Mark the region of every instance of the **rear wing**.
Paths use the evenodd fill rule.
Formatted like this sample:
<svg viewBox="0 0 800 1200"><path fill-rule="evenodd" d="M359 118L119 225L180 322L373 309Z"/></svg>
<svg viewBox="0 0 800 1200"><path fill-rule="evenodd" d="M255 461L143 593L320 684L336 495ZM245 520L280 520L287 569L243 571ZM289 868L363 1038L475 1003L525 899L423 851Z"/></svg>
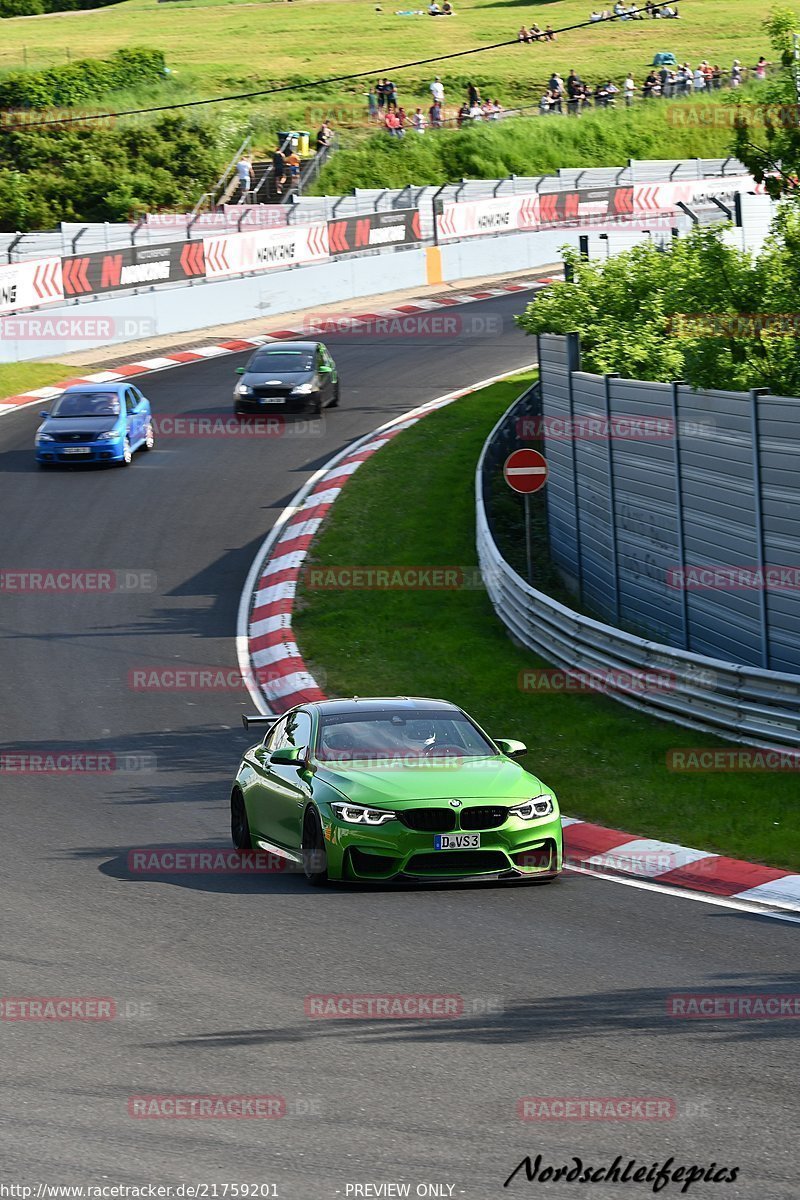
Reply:
<svg viewBox="0 0 800 1200"><path fill-rule="evenodd" d="M267 726L274 724L278 718L274 716L261 715L261 714L254 715L242 714L242 722L245 729L248 729L252 727Z"/></svg>

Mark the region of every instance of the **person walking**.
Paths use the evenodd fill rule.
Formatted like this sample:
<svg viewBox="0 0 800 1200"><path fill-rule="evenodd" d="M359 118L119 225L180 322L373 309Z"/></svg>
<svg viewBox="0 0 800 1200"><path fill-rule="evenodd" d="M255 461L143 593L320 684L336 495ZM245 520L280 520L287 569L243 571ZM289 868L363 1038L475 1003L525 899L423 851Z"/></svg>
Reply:
<svg viewBox="0 0 800 1200"><path fill-rule="evenodd" d="M254 183L254 170L252 162L248 154L244 154L236 164L236 168L240 189L240 193L239 203L245 203L247 198L247 193L252 190Z"/></svg>
<svg viewBox="0 0 800 1200"><path fill-rule="evenodd" d="M333 132L327 121L323 121L322 125L318 131L316 138L316 151L318 154L329 146L333 138Z"/></svg>

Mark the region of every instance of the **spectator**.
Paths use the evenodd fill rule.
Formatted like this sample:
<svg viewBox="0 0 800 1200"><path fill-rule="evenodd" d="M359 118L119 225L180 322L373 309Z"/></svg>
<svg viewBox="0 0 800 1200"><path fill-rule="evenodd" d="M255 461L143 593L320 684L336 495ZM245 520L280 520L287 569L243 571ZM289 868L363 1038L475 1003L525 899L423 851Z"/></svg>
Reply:
<svg viewBox="0 0 800 1200"><path fill-rule="evenodd" d="M731 87L736 88L741 85L742 77L742 70L740 60L734 60L731 70L730 81Z"/></svg>
<svg viewBox="0 0 800 1200"><path fill-rule="evenodd" d="M285 157L286 166L288 173L288 178L290 185L297 185L299 178L301 161L296 149L290 147L290 151Z"/></svg>
<svg viewBox="0 0 800 1200"><path fill-rule="evenodd" d="M455 15L455 12L449 0L444 0L444 3L442 7L442 15Z"/></svg>
<svg viewBox="0 0 800 1200"><path fill-rule="evenodd" d="M766 78L767 68L768 65L764 56L761 56L758 61L754 69L756 78L762 80Z"/></svg>
<svg viewBox="0 0 800 1200"><path fill-rule="evenodd" d="M385 127L390 135L400 137L400 122L398 114L395 110L389 109L386 114L384 120Z"/></svg>
<svg viewBox="0 0 800 1200"><path fill-rule="evenodd" d="M539 103L540 115L548 115L550 111L550 90L548 89L543 94Z"/></svg>
<svg viewBox="0 0 800 1200"><path fill-rule="evenodd" d="M480 93L478 88L471 82L468 85L468 90L467 103L469 107L480 104Z"/></svg>
<svg viewBox="0 0 800 1200"><path fill-rule="evenodd" d="M252 190L254 183L254 171L252 162L248 154L244 154L237 163L236 168L241 193L240 202L244 202L248 191Z"/></svg>
<svg viewBox="0 0 800 1200"><path fill-rule="evenodd" d="M601 13L596 11L593 11L590 16L590 22L597 22L602 21L603 17Z"/></svg>
<svg viewBox="0 0 800 1200"><path fill-rule="evenodd" d="M316 152L319 153L330 145L333 137L333 132L326 120L322 124L318 132L316 138Z"/></svg>
<svg viewBox="0 0 800 1200"><path fill-rule="evenodd" d="M702 65L700 65L693 71L693 86L695 93L703 91L706 85L705 77Z"/></svg>
<svg viewBox="0 0 800 1200"><path fill-rule="evenodd" d="M470 120L474 121L482 119L483 115L483 109L481 103L479 102L470 106L468 112L468 116Z"/></svg>
<svg viewBox="0 0 800 1200"><path fill-rule="evenodd" d="M459 108L456 119L457 127L461 128L465 122L469 120L470 116L470 107L468 103L464 102Z"/></svg>
<svg viewBox="0 0 800 1200"><path fill-rule="evenodd" d="M286 158L283 149L279 146L273 154L272 158L273 178L276 196L281 197L283 193L283 188L286 182Z"/></svg>
<svg viewBox="0 0 800 1200"><path fill-rule="evenodd" d="M426 123L424 115L421 108L418 107L415 112L412 118L412 124L415 131L419 134L424 134Z"/></svg>
<svg viewBox="0 0 800 1200"><path fill-rule="evenodd" d="M371 87L367 93L368 113L368 120L371 122L377 121L379 116L377 97L376 87Z"/></svg>
<svg viewBox="0 0 800 1200"><path fill-rule="evenodd" d="M652 69L644 81L642 91L644 99L649 99L653 97L654 91L658 85L658 81Z"/></svg>
<svg viewBox="0 0 800 1200"><path fill-rule="evenodd" d="M441 106L444 102L445 95L444 88L438 75L431 84L429 89L432 96L433 101Z"/></svg>
<svg viewBox="0 0 800 1200"><path fill-rule="evenodd" d="M545 40L545 34L535 21L533 22L530 28L531 40L538 41Z"/></svg>
<svg viewBox="0 0 800 1200"><path fill-rule="evenodd" d="M661 92L661 96L668 97L672 95L671 84L671 79L672 73L666 65L663 65L658 74Z"/></svg>
<svg viewBox="0 0 800 1200"><path fill-rule="evenodd" d="M607 105L614 108L616 101L616 97L620 90L613 82L613 81L608 80L605 85L607 93Z"/></svg>
<svg viewBox="0 0 800 1200"><path fill-rule="evenodd" d="M702 67L706 89L709 90L713 87L713 69L705 59L701 65Z"/></svg>
<svg viewBox="0 0 800 1200"><path fill-rule="evenodd" d="M605 84L599 84L595 86L594 95L594 103L596 108L606 108L608 101L608 91Z"/></svg>
<svg viewBox="0 0 800 1200"><path fill-rule="evenodd" d="M380 119L381 110L386 106L387 96L386 79L381 79L377 84L375 89L376 93L379 112L378 115Z"/></svg>
<svg viewBox="0 0 800 1200"><path fill-rule="evenodd" d="M624 82L623 88L626 108L632 105L636 87L633 75L629 73Z"/></svg>
<svg viewBox="0 0 800 1200"><path fill-rule="evenodd" d="M432 16L441 15L441 10L435 0L433 0L429 6L428 10L428 14Z"/></svg>
<svg viewBox="0 0 800 1200"><path fill-rule="evenodd" d="M387 109L392 108L396 110L398 106L398 94L396 86L393 82L387 79L386 82Z"/></svg>
<svg viewBox="0 0 800 1200"><path fill-rule="evenodd" d="M491 119L495 120L500 119L504 111L503 107L496 99L491 102Z"/></svg>
<svg viewBox="0 0 800 1200"><path fill-rule="evenodd" d="M557 35L549 24L545 27L544 35L547 41L553 41L557 40Z"/></svg>
<svg viewBox="0 0 800 1200"><path fill-rule="evenodd" d="M442 128L442 105L435 99L429 110L429 116L431 127L437 129Z"/></svg>
<svg viewBox="0 0 800 1200"><path fill-rule="evenodd" d="M527 43L533 40L531 33L523 24L518 32L517 39L520 42Z"/></svg>
<svg viewBox="0 0 800 1200"><path fill-rule="evenodd" d="M722 73L719 65L714 65L712 72L712 85L714 90L719 90L722 85Z"/></svg>

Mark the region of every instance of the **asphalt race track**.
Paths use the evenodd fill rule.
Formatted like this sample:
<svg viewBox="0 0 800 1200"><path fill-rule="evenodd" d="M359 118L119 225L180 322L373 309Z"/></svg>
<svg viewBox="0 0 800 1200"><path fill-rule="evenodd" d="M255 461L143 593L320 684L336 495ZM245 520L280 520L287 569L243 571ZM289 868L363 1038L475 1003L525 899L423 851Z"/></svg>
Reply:
<svg viewBox="0 0 800 1200"><path fill-rule="evenodd" d="M236 617L241 589L256 550L282 507L310 473L351 440L425 400L532 361L533 345L511 323L522 302L514 295L461 310L504 317L502 335L410 341L330 338L342 377L342 407L326 416L324 436L267 439L166 437L128 469L37 471L32 453L37 407L0 419L2 568L153 571L152 592L58 595L0 593L2 649L0 736L4 753L96 753L127 769L55 776L15 773L2 778L2 997L113 997L118 1017L108 1021L0 1021L3 1064L0 1139L3 1178L27 1183L273 1183L284 1200L374 1195L353 1185L438 1184L440 1196L642 1197L654 1194L650 1183L599 1183L504 1181L527 1153L551 1165L608 1165L616 1158L740 1169L736 1183L693 1183L690 1197L787 1199L798 1195L796 1020L680 1020L666 1014L670 993L796 992L798 925L573 874L548 887L478 885L310 890L298 876L141 875L127 868L132 847L227 847L229 782L247 738L239 714L252 708L245 691L134 691L128 677L136 668L205 665L236 670ZM158 416L228 414L235 369L244 355L178 368L142 381ZM464 1015L427 1020L311 1020L303 997L323 993L456 995L464 998ZM129 1116L129 1096L156 1095L281 1095L287 1114L276 1120L139 1119ZM659 1097L668 1119L613 1123L597 1120L522 1123L516 1111L520 1097ZM666 1198L683 1194L674 1182L658 1193Z"/></svg>

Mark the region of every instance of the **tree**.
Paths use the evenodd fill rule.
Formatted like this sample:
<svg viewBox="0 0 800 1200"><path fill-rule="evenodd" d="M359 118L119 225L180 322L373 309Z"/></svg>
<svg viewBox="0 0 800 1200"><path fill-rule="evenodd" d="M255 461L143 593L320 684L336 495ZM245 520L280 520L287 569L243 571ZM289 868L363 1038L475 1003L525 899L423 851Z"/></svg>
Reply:
<svg viewBox="0 0 800 1200"><path fill-rule="evenodd" d="M800 107L794 75L794 54L793 35L800 31L800 15L791 8L773 8L762 24L781 62L781 75L760 90L758 103L739 102L735 122L735 151L757 182L762 183L773 198L798 194L800 175ZM755 131L763 119L763 135Z"/></svg>
<svg viewBox="0 0 800 1200"><path fill-rule="evenodd" d="M727 243L720 229L697 228L663 250L649 242L599 262L585 262L571 249L564 254L573 271L573 281L546 288L516 321L529 333L566 333L574 330L580 334L584 369L599 373L619 372L629 378L663 381L682 379L696 387L741 390L764 386L777 395L800 396L800 356L797 352L800 318L793 318L800 286L800 210L794 206L783 209L758 258ZM758 312L753 311L753 297L758 297Z"/></svg>

